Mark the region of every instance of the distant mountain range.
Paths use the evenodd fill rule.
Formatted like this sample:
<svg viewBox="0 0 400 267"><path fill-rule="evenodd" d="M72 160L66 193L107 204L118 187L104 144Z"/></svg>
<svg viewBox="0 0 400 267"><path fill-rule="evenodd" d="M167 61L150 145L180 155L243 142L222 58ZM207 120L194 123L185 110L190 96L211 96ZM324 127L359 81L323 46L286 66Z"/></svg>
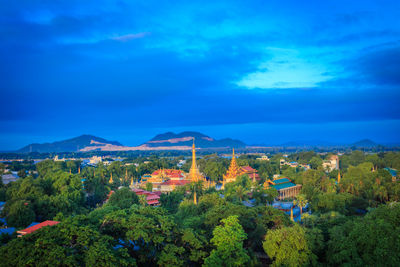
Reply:
<svg viewBox="0 0 400 267"><path fill-rule="evenodd" d="M123 151L146 150L190 150L194 139L197 148L235 148L246 147L246 144L241 141L228 138L217 140L198 132L184 132L177 134L171 132L167 132L156 136L150 140L139 146L129 147L131 146L124 146L120 143L116 141L109 141L105 139L91 135L83 135L70 139L51 143L35 144L28 145L16 151L20 153L37 152L43 153L56 152L70 152L105 151Z"/></svg>
<svg viewBox="0 0 400 267"><path fill-rule="evenodd" d="M34 143L26 146L16 151L17 152L25 153L30 152L38 152L42 153L55 152L73 152L78 151L87 147L95 147L101 144L107 143L108 144L118 146L123 146L119 142L115 141L109 141L105 139L91 135L82 135L77 137L65 140L55 142L51 143L46 143L40 144Z"/></svg>
<svg viewBox="0 0 400 267"><path fill-rule="evenodd" d="M247 146L243 141L227 138L218 140L198 132L187 132L177 133L169 132L157 135L148 141L138 146L125 146L116 141L111 141L91 135L83 135L73 138L61 141L51 143L35 144L28 145L16 151L20 153L37 152L43 153L56 152L72 152L103 151L134 151L177 150L190 150L194 139L197 148L203 149L236 148L266 148L267 145ZM274 146L268 145L270 147L300 148L325 147L340 147L357 148L361 149L366 148L368 149L381 146L368 138L351 144L336 144L331 142L319 141L294 141Z"/></svg>
<svg viewBox="0 0 400 267"><path fill-rule="evenodd" d="M149 147L156 147L163 146L167 147L172 146L191 146L194 138L196 147L203 148L233 148L231 147L237 148L246 147L245 143L239 140L228 138L217 140L198 132L187 132L189 131L176 134L172 132L163 133L156 136L149 141L143 144Z"/></svg>

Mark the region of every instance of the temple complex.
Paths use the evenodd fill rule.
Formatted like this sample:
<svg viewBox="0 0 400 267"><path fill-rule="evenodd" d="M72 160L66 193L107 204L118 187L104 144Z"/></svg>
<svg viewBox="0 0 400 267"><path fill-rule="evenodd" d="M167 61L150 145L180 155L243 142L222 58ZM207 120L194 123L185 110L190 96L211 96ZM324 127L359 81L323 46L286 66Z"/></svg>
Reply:
<svg viewBox="0 0 400 267"><path fill-rule="evenodd" d="M249 166L244 166L242 167L238 166L237 162L236 162L234 149L233 149L231 162L226 174L224 175L223 176L223 186L227 183L235 181L237 177L243 175L247 174L250 179L254 182L260 179L259 174L258 176L257 170Z"/></svg>
<svg viewBox="0 0 400 267"><path fill-rule="evenodd" d="M299 194L301 189L301 185L297 185L291 182L291 180L287 178L280 178L278 179L272 180L268 179L266 182L265 180L264 187L267 188L271 187L276 188L279 194L277 198L279 199L277 200L283 200L287 198L294 198Z"/></svg>

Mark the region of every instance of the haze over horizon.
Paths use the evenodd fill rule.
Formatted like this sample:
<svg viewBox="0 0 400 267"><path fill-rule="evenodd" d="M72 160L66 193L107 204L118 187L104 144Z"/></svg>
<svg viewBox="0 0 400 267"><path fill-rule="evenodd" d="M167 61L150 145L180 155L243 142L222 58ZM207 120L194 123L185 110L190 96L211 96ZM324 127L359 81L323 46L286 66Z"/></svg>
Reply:
<svg viewBox="0 0 400 267"><path fill-rule="evenodd" d="M2 82L0 89L2 101L0 105L0 150L14 150L31 143L53 142L85 134L90 134L131 146L143 143L159 133L168 132L197 131L218 139L227 137L241 140L249 144L281 144L289 141L318 140L336 143L350 143L367 138L382 144L400 142L400 38L399 1L337 1L330 3L315 1L305 3L274 1L218 1L205 4L201 1L176 1L172 3L161 3L153 1L24 1L12 2L0 0L0 75Z"/></svg>

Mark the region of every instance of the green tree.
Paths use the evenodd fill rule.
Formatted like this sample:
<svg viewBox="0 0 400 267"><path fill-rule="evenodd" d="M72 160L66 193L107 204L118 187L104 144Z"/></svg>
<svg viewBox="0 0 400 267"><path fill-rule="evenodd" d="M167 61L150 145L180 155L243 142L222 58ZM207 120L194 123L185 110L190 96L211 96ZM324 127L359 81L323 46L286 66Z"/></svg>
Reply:
<svg viewBox="0 0 400 267"><path fill-rule="evenodd" d="M327 258L330 265L335 266L341 265L356 266L398 266L400 262L400 248L398 244L400 244L400 203L392 203L394 204L382 205L380 206L363 217L348 221L345 224L334 227L330 231L330 240L328 244Z"/></svg>
<svg viewBox="0 0 400 267"><path fill-rule="evenodd" d="M152 192L153 188L153 184L149 182L147 182L146 185L146 187L145 187L147 191Z"/></svg>
<svg viewBox="0 0 400 267"><path fill-rule="evenodd" d="M139 199L137 195L127 187L125 187L118 190L112 194L108 202L108 205L116 206L122 209L128 208L134 204L139 204Z"/></svg>
<svg viewBox="0 0 400 267"><path fill-rule="evenodd" d="M300 209L301 215L302 213L302 209L306 206L308 202L305 196L306 195L300 194L299 195L298 194L293 202L293 204L298 206Z"/></svg>
<svg viewBox="0 0 400 267"><path fill-rule="evenodd" d="M14 202L9 206L5 206L5 210L7 221L10 226L19 227L25 227L35 220L36 216L34 211L30 202L25 200L19 200Z"/></svg>
<svg viewBox="0 0 400 267"><path fill-rule="evenodd" d="M212 243L216 248L212 250L210 256L205 259L204 266L242 266L249 262L250 258L243 247L243 241L248 237L240 224L237 216L229 216L228 218L221 220L222 225L216 227L213 232L213 237L211 240Z"/></svg>
<svg viewBox="0 0 400 267"><path fill-rule="evenodd" d="M310 165L312 169L316 169L314 170L318 169L318 167L322 166L322 162L323 162L321 158L316 156L314 156L314 158L313 156L309 162Z"/></svg>
<svg viewBox="0 0 400 267"><path fill-rule="evenodd" d="M264 241L263 246L264 250L273 261L273 266L303 266L311 263L313 257L314 257L309 246L307 242L306 233L304 229L296 223L293 227L281 227L283 228L268 231Z"/></svg>

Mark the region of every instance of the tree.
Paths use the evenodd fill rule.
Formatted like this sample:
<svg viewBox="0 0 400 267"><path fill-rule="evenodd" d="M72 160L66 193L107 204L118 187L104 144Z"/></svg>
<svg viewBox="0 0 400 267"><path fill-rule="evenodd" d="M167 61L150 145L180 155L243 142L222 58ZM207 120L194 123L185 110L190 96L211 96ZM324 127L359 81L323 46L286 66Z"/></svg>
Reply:
<svg viewBox="0 0 400 267"><path fill-rule="evenodd" d="M116 206L122 209L128 208L134 204L139 204L139 199L137 195L127 187L125 187L118 190L114 193L111 196L108 202L108 205L111 205Z"/></svg>
<svg viewBox="0 0 400 267"><path fill-rule="evenodd" d="M19 227L25 227L35 220L36 216L34 211L33 210L32 205L29 201L23 200L19 200L14 202L8 207L6 205L5 210L7 221L10 226Z"/></svg>
<svg viewBox="0 0 400 267"><path fill-rule="evenodd" d="M377 266L381 265L390 266L398 266L400 262L400 248L398 244L400 244L400 203L392 203L394 204L382 205L380 206L363 217L348 221L345 224L334 227L330 230L330 240L328 244L327 258L330 265L335 266L343 265L354 266Z"/></svg>
<svg viewBox="0 0 400 267"><path fill-rule="evenodd" d="M312 169L316 169L314 170L318 169L319 166L321 166L323 161L322 160L320 157L319 157L316 156L312 157L309 163Z"/></svg>
<svg viewBox="0 0 400 267"><path fill-rule="evenodd" d="M281 227L283 228L268 231L264 241L263 246L264 250L273 261L273 266L302 266L306 265L312 261L313 255L308 245L305 231L302 227L297 224L291 227Z"/></svg>
<svg viewBox="0 0 400 267"><path fill-rule="evenodd" d="M249 262L250 258L243 247L243 242L247 237L247 236L239 222L238 216L229 216L228 218L221 220L222 225L216 227L213 232L213 237L211 240L212 243L216 248L212 250L210 256L207 258L205 260L204 266L242 266Z"/></svg>
<svg viewBox="0 0 400 267"><path fill-rule="evenodd" d="M177 212L180 202L183 200L184 196L184 194L180 192L174 190L168 194L161 194L160 199L161 206L173 214Z"/></svg>
<svg viewBox="0 0 400 267"><path fill-rule="evenodd" d="M149 182L147 182L146 185L146 187L145 187L147 191L152 192L153 188L153 184Z"/></svg>
<svg viewBox="0 0 400 267"><path fill-rule="evenodd" d="M297 194L295 201L294 199L293 204L299 206L299 207L302 215L302 208L306 206L308 202L305 196L306 195L300 194L298 196Z"/></svg>
<svg viewBox="0 0 400 267"><path fill-rule="evenodd" d="M18 171L17 175L22 178L25 178L27 175L25 170L23 169L22 169Z"/></svg>
<svg viewBox="0 0 400 267"><path fill-rule="evenodd" d="M1 265L8 266L136 266L136 261L128 254L126 249L114 249L113 244L113 240L110 236L103 235L89 226L77 226L77 222L69 220L64 224L59 224L55 226L45 227L31 234L27 235L22 238L17 238L9 242L7 245L0 248Z"/></svg>
<svg viewBox="0 0 400 267"><path fill-rule="evenodd" d="M147 204L147 196L143 194L144 195L140 195L138 196L139 198L139 202L142 206L146 206Z"/></svg>

